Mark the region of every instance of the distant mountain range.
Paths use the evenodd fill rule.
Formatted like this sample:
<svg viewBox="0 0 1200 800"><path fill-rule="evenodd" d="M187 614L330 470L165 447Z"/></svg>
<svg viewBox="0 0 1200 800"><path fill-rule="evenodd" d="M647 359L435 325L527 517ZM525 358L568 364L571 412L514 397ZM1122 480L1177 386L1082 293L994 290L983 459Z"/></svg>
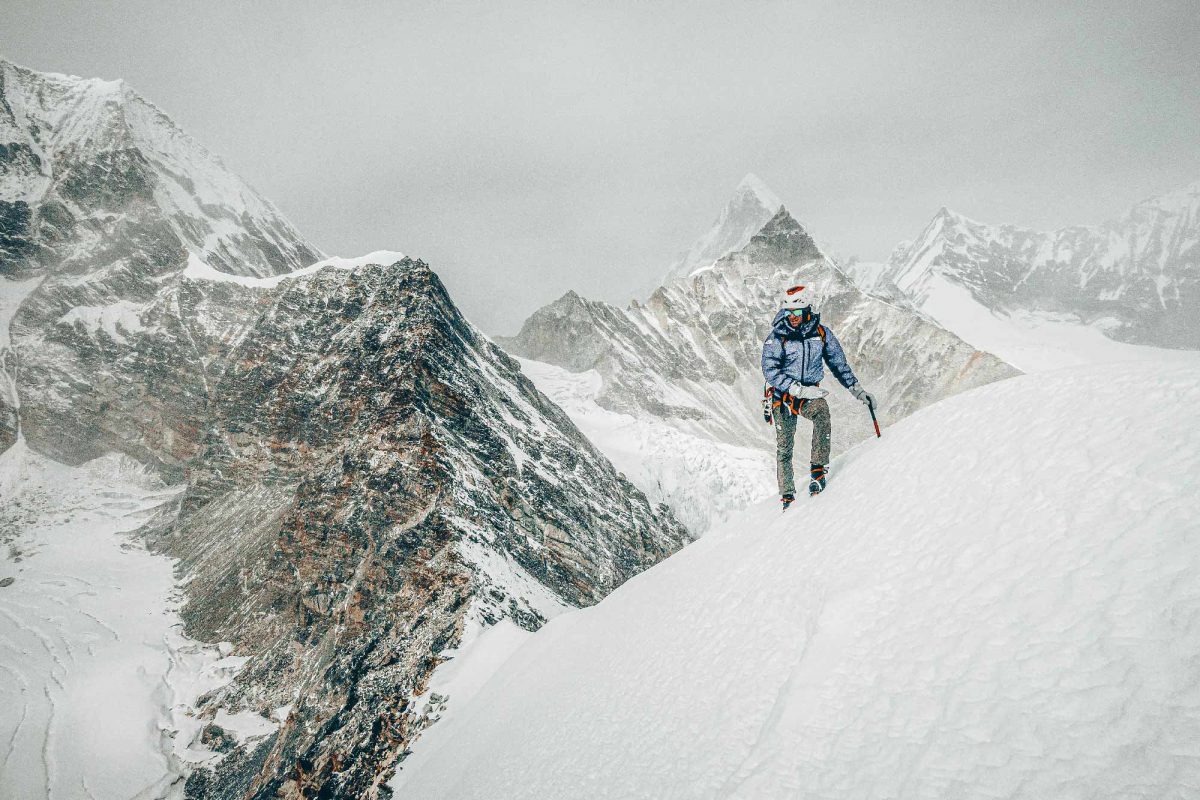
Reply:
<svg viewBox="0 0 1200 800"><path fill-rule="evenodd" d="M1200 182L1138 203L1120 218L1092 227L1076 226L1053 231L1036 231L1008 225L987 225L942 208L916 240L898 247L882 270L857 272L865 289L905 302L938 320L948 321L955 310L974 303L981 312L1007 317L1025 313L1056 315L1096 329L1120 342L1169 348L1200 350Z"/></svg>
<svg viewBox="0 0 1200 800"><path fill-rule="evenodd" d="M496 340L515 354L577 371L596 369L605 380L599 403L611 410L655 416L687 430L701 430L717 440L738 443L770 440L759 410L763 380L760 369L761 346L785 288L797 284L813 285L822 297L822 318L838 333L863 383L879 394L884 418L898 418L953 392L1016 372L917 314L885 303L861 291L825 256L805 229L782 207L743 248L656 290L645 303L635 302L624 310L570 293L531 315L517 336ZM864 437L871 427L857 412L834 435L839 450ZM840 405L843 393L831 377L832 401Z"/></svg>
<svg viewBox="0 0 1200 800"><path fill-rule="evenodd" d="M741 247L660 286L645 302L635 302L623 309L570 292L531 315L517 335L496 340L512 353L581 374L595 374L600 384L594 402L603 410L661 423L698 438L694 447L703 449L705 441L768 450L773 448L773 431L762 420L761 348L785 288L798 284L812 285L822 298L821 317L837 333L861 382L880 399L880 417L885 425L952 394L1018 373L1007 362L977 349L913 309L879 299L858 288L782 206ZM834 448L837 453L874 434L866 410L829 376L826 383L835 417ZM759 182L749 176L739 187L714 228L700 242L736 241L726 235L732 208L759 208L763 191L746 191ZM763 483L759 470L750 475L727 464L713 466L733 484ZM676 507L707 506L721 500L699 490L690 496L676 493ZM683 453L676 464L661 464L663 469L684 475L698 463ZM655 497L661 480L643 474L641 487ZM565 385L560 381L543 389L553 396ZM697 476L697 488L714 482ZM715 506L703 518L720 516ZM707 251L699 243L691 252Z"/></svg>

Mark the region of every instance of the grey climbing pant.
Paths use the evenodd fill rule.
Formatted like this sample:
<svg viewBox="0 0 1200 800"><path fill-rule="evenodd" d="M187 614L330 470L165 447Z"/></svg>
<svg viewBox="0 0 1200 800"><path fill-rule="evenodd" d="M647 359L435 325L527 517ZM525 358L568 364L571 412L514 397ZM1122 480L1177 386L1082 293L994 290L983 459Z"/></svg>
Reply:
<svg viewBox="0 0 1200 800"><path fill-rule="evenodd" d="M793 450L798 417L777 406L772 411L777 447L777 478L781 495L795 494L793 463ZM828 402L823 398L804 401L799 414L813 423L810 460L812 464L828 465L830 453L831 420Z"/></svg>

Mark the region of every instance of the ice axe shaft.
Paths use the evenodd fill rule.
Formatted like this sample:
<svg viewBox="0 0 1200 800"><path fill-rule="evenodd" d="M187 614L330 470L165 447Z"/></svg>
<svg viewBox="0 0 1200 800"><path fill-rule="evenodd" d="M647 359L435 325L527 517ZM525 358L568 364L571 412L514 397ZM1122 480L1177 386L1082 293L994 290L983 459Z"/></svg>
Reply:
<svg viewBox="0 0 1200 800"><path fill-rule="evenodd" d="M868 407L872 420L877 438L881 438L881 434L879 424L876 417L875 412L873 405L868 405Z"/></svg>

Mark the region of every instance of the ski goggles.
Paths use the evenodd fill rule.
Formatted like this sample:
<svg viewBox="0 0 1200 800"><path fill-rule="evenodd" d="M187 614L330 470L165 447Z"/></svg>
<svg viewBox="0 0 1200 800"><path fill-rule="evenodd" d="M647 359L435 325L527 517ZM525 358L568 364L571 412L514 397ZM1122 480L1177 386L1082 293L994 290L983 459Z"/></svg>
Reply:
<svg viewBox="0 0 1200 800"><path fill-rule="evenodd" d="M806 307L800 308L796 308L788 309L788 314L795 317L802 317L808 312L810 307Z"/></svg>

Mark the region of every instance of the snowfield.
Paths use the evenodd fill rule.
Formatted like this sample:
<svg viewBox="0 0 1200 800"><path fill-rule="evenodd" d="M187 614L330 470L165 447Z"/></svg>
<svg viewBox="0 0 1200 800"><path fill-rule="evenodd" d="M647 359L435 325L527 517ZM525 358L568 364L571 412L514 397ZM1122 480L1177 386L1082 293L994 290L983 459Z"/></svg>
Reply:
<svg viewBox="0 0 1200 800"><path fill-rule="evenodd" d="M1196 361L1197 353L1192 350L1177 350L1130 344L1109 338L1098 325L1086 325L1073 314L1042 312L1025 310L1008 314L991 310L975 299L969 290L935 272L925 278L920 310L939 324L981 350L995 354L1026 373L1053 371L1061 366L1151 359L1157 361Z"/></svg>
<svg viewBox="0 0 1200 800"><path fill-rule="evenodd" d="M406 796L425 798L1110 798L1192 798L1200 796L1200 508L1200 365L1144 364L1135 390L1115 380L1112 366L1088 366L1008 380L950 398L913 415L834 462L828 491L782 515L773 502L760 502L587 610L561 615L515 650L485 685L419 740L403 781Z"/></svg>
<svg viewBox="0 0 1200 800"><path fill-rule="evenodd" d="M602 386L602 377L594 370L575 373L548 363L518 358L523 372L539 389L564 410L579 429L653 503L667 503L680 521L695 535L701 535L734 512L776 493L774 455L758 447L740 447L682 431L657 418L639 418L601 408L596 399ZM800 449L807 454L807 443ZM809 437L806 429L799 435Z"/></svg>
<svg viewBox="0 0 1200 800"><path fill-rule="evenodd" d="M129 535L183 488L163 485L126 456L109 455L75 469L33 454L21 439L0 456L0 672L0 798L96 798L115 800L181 797L186 768L218 756L195 742L204 723L189 712L197 696L230 680L246 659L229 655L227 646L202 645L183 636L171 559L152 554Z"/></svg>

